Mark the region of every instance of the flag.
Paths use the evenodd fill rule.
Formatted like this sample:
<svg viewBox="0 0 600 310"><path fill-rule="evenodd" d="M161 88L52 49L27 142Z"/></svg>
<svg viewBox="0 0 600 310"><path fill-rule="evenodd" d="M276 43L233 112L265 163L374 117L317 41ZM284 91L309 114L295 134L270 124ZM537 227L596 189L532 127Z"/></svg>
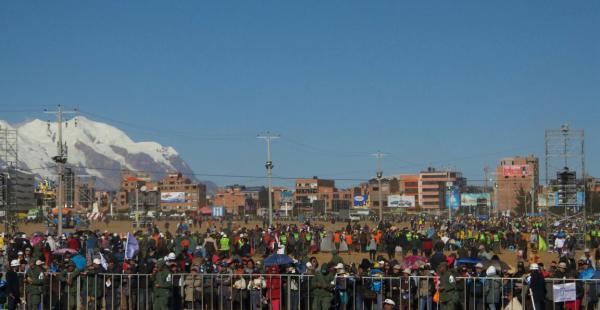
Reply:
<svg viewBox="0 0 600 310"><path fill-rule="evenodd" d="M106 270L107 270L108 266L108 264L106 260L102 254L103 253L99 253L100 255L101 266Z"/></svg>
<svg viewBox="0 0 600 310"><path fill-rule="evenodd" d="M139 244L136 238L129 232L128 233L126 238L125 249L125 256L124 254L126 260L132 259L139 250Z"/></svg>
<svg viewBox="0 0 600 310"><path fill-rule="evenodd" d="M539 243L538 244L538 250L541 251L547 251L548 249L547 243L545 241L541 236L538 236Z"/></svg>

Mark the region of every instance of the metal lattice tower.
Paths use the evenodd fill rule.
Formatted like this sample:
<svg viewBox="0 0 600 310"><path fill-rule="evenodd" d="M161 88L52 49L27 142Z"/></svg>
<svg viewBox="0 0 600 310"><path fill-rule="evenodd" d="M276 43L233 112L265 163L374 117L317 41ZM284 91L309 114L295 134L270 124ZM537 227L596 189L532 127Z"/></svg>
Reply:
<svg viewBox="0 0 600 310"><path fill-rule="evenodd" d="M9 227L12 219L11 209L17 204L16 197L13 190L9 190L10 173L18 168L18 139L17 130L5 128L0 128L0 177L0 206L4 212L5 220L5 232L9 232Z"/></svg>
<svg viewBox="0 0 600 310"><path fill-rule="evenodd" d="M584 131L579 129L571 129L568 124L563 124L560 129L550 129L545 131L545 175L546 185L550 185L550 176L556 172L562 170L567 166L571 170L578 171L582 179L585 179L585 162L584 139Z"/></svg>

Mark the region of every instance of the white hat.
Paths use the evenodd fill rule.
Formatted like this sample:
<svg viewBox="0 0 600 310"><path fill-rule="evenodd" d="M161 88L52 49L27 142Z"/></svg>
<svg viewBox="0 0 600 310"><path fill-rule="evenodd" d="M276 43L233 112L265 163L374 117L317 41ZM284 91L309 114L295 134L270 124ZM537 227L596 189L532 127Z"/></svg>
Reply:
<svg viewBox="0 0 600 310"><path fill-rule="evenodd" d="M23 255L23 253L24 252L20 251L16 254L19 255Z"/></svg>
<svg viewBox="0 0 600 310"><path fill-rule="evenodd" d="M40 260L36 260L35 265L41 266L39 265L44 265L44 262Z"/></svg>
<svg viewBox="0 0 600 310"><path fill-rule="evenodd" d="M95 258L94 260L93 258L93 264L99 265L101 264L101 260L99 258Z"/></svg>
<svg viewBox="0 0 600 310"><path fill-rule="evenodd" d="M163 233L159 233L159 235L162 239L163 238L165 237Z"/></svg>
<svg viewBox="0 0 600 310"><path fill-rule="evenodd" d="M338 263L335 267L335 269L344 269L344 265L342 263Z"/></svg>
<svg viewBox="0 0 600 310"><path fill-rule="evenodd" d="M412 272L410 268L405 268L402 272L406 274L411 274Z"/></svg>
<svg viewBox="0 0 600 310"><path fill-rule="evenodd" d="M488 276L492 276L496 275L496 268L494 266L490 266L486 271L486 275Z"/></svg>
<svg viewBox="0 0 600 310"><path fill-rule="evenodd" d="M19 260L15 260L17 259L13 260L12 260L10 264L11 267L18 267L20 265Z"/></svg>
<svg viewBox="0 0 600 310"><path fill-rule="evenodd" d="M176 257L175 253L171 252L171 254L170 252L166 258L166 260L175 260L176 258Z"/></svg>
<svg viewBox="0 0 600 310"><path fill-rule="evenodd" d="M385 304L394 305L394 306L396 305L394 301L390 299L385 299L383 303Z"/></svg>
<svg viewBox="0 0 600 310"><path fill-rule="evenodd" d="M483 264L482 263L478 263L474 266L477 268L483 268Z"/></svg>
<svg viewBox="0 0 600 310"><path fill-rule="evenodd" d="M312 268L312 264L309 262L307 262L306 265L307 268Z"/></svg>
<svg viewBox="0 0 600 310"><path fill-rule="evenodd" d="M532 270L539 270L539 265L535 263L531 263L533 264L530 264L529 269Z"/></svg>

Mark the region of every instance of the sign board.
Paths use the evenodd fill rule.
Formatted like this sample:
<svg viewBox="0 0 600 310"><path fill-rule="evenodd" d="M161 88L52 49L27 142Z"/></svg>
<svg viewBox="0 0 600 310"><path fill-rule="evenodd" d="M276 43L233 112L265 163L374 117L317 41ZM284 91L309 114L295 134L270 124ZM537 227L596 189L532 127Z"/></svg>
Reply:
<svg viewBox="0 0 600 310"><path fill-rule="evenodd" d="M552 300L556 303L558 302L575 301L576 299L576 285L573 281L572 283L556 284L553 285L553 296L554 300Z"/></svg>
<svg viewBox="0 0 600 310"><path fill-rule="evenodd" d="M472 207L485 206L490 207L491 204L490 195L489 193L461 193L461 206L464 207Z"/></svg>
<svg viewBox="0 0 600 310"><path fill-rule="evenodd" d="M220 217L224 216L224 208L220 206L214 206L212 209L212 216L215 217Z"/></svg>
<svg viewBox="0 0 600 310"><path fill-rule="evenodd" d="M358 209L367 209L369 206L369 199L368 195L357 195L359 196L354 196L353 208Z"/></svg>
<svg viewBox="0 0 600 310"><path fill-rule="evenodd" d="M389 195L388 198L388 207L393 208L414 208L415 206L415 196L403 195Z"/></svg>
<svg viewBox="0 0 600 310"><path fill-rule="evenodd" d="M506 166L502 166L502 175L505 177L527 176L529 176L530 173L527 165L504 165Z"/></svg>
<svg viewBox="0 0 600 310"><path fill-rule="evenodd" d="M459 188L455 186L452 186L449 191L448 189L446 192L445 203L446 201L446 208L450 207L450 208L454 210L458 210L460 208L461 200L460 196L461 196Z"/></svg>
<svg viewBox="0 0 600 310"><path fill-rule="evenodd" d="M160 197L161 195L161 203L184 203L185 201L185 192L161 192Z"/></svg>

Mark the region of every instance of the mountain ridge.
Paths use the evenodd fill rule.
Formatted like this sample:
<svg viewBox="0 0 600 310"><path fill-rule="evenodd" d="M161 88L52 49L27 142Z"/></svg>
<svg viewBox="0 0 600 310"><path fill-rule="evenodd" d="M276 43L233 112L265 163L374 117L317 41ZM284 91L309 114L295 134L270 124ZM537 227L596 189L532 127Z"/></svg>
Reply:
<svg viewBox="0 0 600 310"><path fill-rule="evenodd" d="M208 192L215 192L216 186L213 182L198 180L191 168L173 147L165 146L153 141L133 141L123 130L108 124L95 121L83 116L78 116L64 122L62 133L67 151L67 165L73 168L76 175L87 175L95 177L98 188L102 190L118 190L120 182L120 171L123 169L148 172L154 180L160 180L169 172L176 171L180 172L194 181L206 184ZM26 171L30 170L39 178L56 175L55 163L51 160L57 153L57 123L35 119L14 126L0 119L0 127L4 129L16 129L18 138L18 154L19 168Z"/></svg>

